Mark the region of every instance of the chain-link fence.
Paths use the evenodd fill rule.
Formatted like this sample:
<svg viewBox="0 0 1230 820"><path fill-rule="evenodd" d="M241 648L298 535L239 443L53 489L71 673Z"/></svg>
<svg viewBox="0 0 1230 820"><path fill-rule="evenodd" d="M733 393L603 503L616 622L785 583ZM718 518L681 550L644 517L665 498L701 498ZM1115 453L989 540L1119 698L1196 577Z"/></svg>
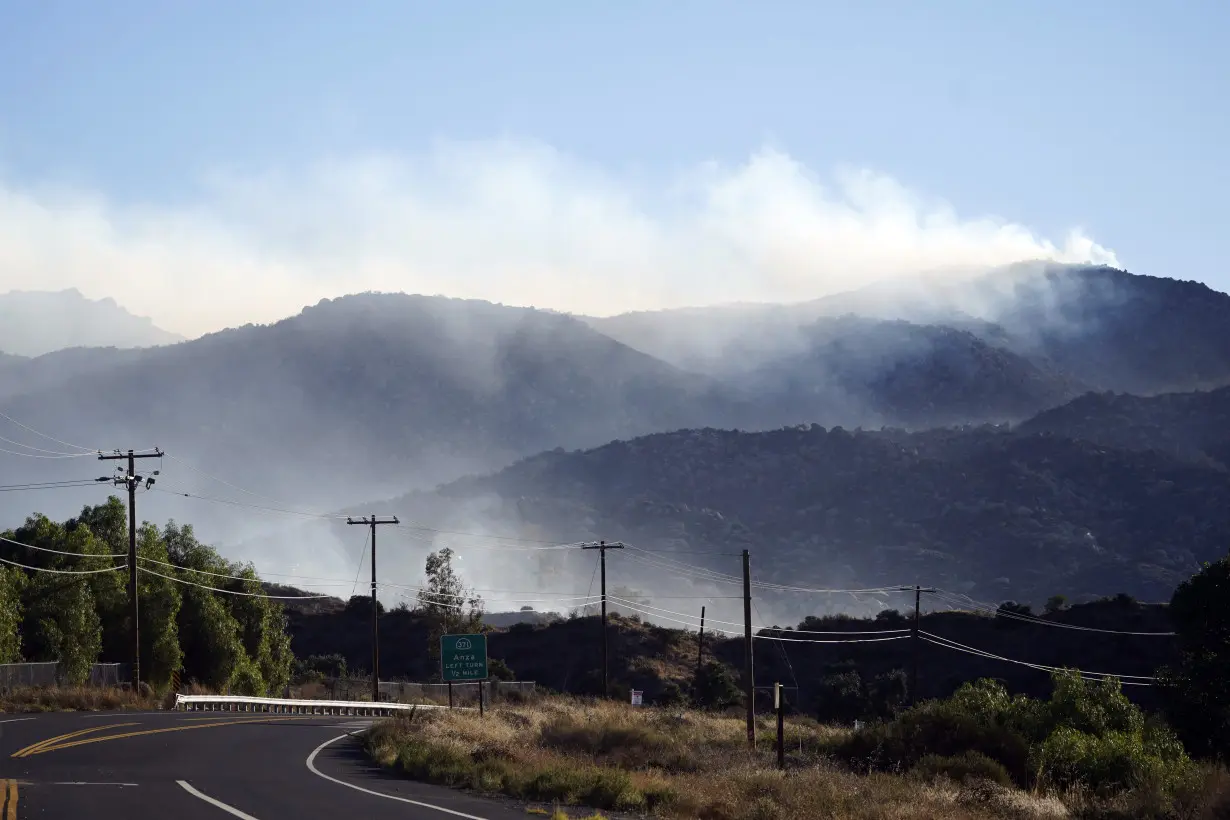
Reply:
<svg viewBox="0 0 1230 820"><path fill-rule="evenodd" d="M66 682L62 671L61 664L57 662L33 662L23 663L0 664L0 691L24 687L47 687L59 685ZM84 684L93 687L117 687L130 680L127 664L111 663L113 664L92 664Z"/></svg>

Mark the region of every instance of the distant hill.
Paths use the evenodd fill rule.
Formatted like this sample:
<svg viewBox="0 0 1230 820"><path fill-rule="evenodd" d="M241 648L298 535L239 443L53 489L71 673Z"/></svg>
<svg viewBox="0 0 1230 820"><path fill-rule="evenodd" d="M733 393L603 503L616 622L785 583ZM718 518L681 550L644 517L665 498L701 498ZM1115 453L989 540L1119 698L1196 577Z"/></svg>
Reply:
<svg viewBox="0 0 1230 820"><path fill-rule="evenodd" d="M1156 450L1224 469L1230 469L1230 387L1213 390L1168 394L1146 397L1109 393L1088 394L1076 400L1042 413L1020 425L1017 430L1030 434L1050 434L1130 450Z"/></svg>
<svg viewBox="0 0 1230 820"><path fill-rule="evenodd" d="M730 424L739 420L736 406L708 378L688 374L603 336L576 319L559 314L472 301L398 295L363 294L323 302L270 326L246 326L175 345L132 352L64 352L34 360L35 372L22 375L29 387L0 401L0 410L76 442L103 448L158 445L208 471L231 476L232 482L311 506L368 498L379 490L425 485L502 466L521 456L558 446L577 447L700 423ZM168 462L159 487L181 488L194 477ZM226 488L212 485L211 494L227 494ZM0 364L21 370L19 361Z"/></svg>
<svg viewBox="0 0 1230 820"><path fill-rule="evenodd" d="M574 453L545 453L490 476L462 480L431 493L414 493L382 506L430 528L534 534L564 542L587 539L625 540L640 547L685 553L684 563L704 563L702 571L644 563L646 556L629 555L618 582L662 592L663 584L705 586L714 572L737 573L736 561L703 555L752 550L759 580L824 588L912 584L936 585L993 601L1011 598L1039 603L1056 593L1088 598L1125 592L1150 600L1167 600L1175 586L1205 561L1224 555L1230 540L1230 472L1160 452L1122 449L1045 434L1018 433L1005 426L913 433L904 431L864 432L802 427L758 433L698 429L660 434Z"/></svg>
<svg viewBox="0 0 1230 820"><path fill-rule="evenodd" d="M73 347L149 347L182 341L183 337L158 328L149 318L134 316L111 299L90 300L74 289L57 292L15 291L0 295L0 352L29 357Z"/></svg>
<svg viewBox="0 0 1230 820"><path fill-rule="evenodd" d="M969 333L991 346L1012 353L1073 387L1143 394L1210 388L1230 383L1230 296L1194 282L1139 275L1111 268L1027 262L959 279L915 279L884 283L796 305L736 305L628 314L586 320L613 338L682 367L729 378L782 358L818 356L813 339L841 330L842 317L856 316L866 320L897 320ZM865 324L859 344L874 344Z"/></svg>

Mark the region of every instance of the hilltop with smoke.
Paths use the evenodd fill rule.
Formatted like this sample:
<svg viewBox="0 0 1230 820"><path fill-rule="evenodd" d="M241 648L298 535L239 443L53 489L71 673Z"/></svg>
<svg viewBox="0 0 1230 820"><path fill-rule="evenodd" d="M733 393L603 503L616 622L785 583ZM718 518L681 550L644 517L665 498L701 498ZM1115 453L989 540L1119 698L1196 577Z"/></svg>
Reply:
<svg viewBox="0 0 1230 820"><path fill-rule="evenodd" d="M589 536L697 545L755 545L763 573L783 578L813 567L817 579L888 578L876 562L921 574L942 571L992 592L1036 595L1057 586L1078 593L1161 590L1208 548L1206 532L1148 561L1147 526L1119 514L1170 481L1197 510L1219 488L1222 440L1206 394L1167 398L1159 394L1215 388L1230 380L1230 298L1199 284L1135 275L1112 268L1037 264L870 288L795 305L739 305L594 318L461 299L370 293L323 301L281 321L226 330L174 345L139 349L85 348L1 361L0 411L72 442L71 449L9 426L4 447L40 457L21 460L41 479L94 478L100 469L87 458L58 458L92 448L163 447L169 454L153 492L140 502L143 518L194 520L205 538L242 544L243 558L308 574L354 573L354 534L318 518L297 532L278 525L287 511L351 510L416 491L404 510L443 529L552 540ZM534 556L536 570L488 551L471 559L476 582L540 570L582 588L589 571L550 554ZM68 516L102 492L89 488L42 496L47 514ZM1154 430L1150 441L1183 443L1149 455L1129 447L1136 434L1111 422L1126 414ZM387 566L417 579L424 551L439 540L422 533ZM1064 493L1074 474L1100 487L1109 473L1138 481L1099 496ZM1013 549L991 548L980 517L1020 523ZM1065 545L1064 561L1013 565L1036 540ZM1101 547L1112 534L1126 564L1074 558L1096 555L1087 534ZM0 497L0 513L25 517L28 500ZM1126 392L1157 399L1087 397L1090 392ZM988 424L998 428L927 433L917 431ZM378 512L401 512L400 502L379 504ZM764 432L800 425L808 432Z"/></svg>
<svg viewBox="0 0 1230 820"><path fill-rule="evenodd" d="M33 357L69 348L104 347L135 348L169 344L180 341L184 338L155 326L151 319L131 314L112 299L89 300L74 288L60 292L14 291L0 295L0 355L0 366L15 363L22 357Z"/></svg>

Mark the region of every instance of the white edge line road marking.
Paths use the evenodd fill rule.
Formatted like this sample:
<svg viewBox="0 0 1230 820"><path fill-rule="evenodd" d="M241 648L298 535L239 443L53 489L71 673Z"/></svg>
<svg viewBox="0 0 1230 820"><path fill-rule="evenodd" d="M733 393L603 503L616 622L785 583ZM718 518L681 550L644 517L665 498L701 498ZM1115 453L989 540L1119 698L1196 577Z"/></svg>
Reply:
<svg viewBox="0 0 1230 820"><path fill-rule="evenodd" d="M488 820L481 817L434 805L367 789L330 776L325 774L315 767L314 761L318 754L328 746L353 735L347 734L336 737L321 744L307 757L306 766L311 772L331 782L371 795L437 811L467 820Z"/></svg>
<svg viewBox="0 0 1230 820"><path fill-rule="evenodd" d="M31 721L36 719L33 717L28 717L24 718L17 718L2 720L0 720L0 723L7 723L18 722Z"/></svg>
<svg viewBox="0 0 1230 820"><path fill-rule="evenodd" d="M94 782L72 781L54 782L50 785L63 786L107 786L134 787L140 785L135 783L109 782Z"/></svg>
<svg viewBox="0 0 1230 820"><path fill-rule="evenodd" d="M243 820L256 820L256 818L217 800L195 789L188 782L178 779L177 783L190 794L230 814Z"/></svg>

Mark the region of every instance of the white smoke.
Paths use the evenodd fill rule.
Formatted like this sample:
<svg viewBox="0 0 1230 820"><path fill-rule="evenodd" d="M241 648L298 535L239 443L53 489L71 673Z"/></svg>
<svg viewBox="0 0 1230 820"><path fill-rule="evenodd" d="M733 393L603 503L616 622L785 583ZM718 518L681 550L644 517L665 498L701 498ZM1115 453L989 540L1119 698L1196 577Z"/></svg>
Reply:
<svg viewBox="0 0 1230 820"><path fill-rule="evenodd" d="M1058 243L1017 224L992 217L963 218L943 202L928 201L881 173L839 170L829 183L781 151L763 149L737 168L708 164L663 180L631 180L578 161L537 143L495 141L441 144L423 156L362 158L252 174L216 173L202 183L194 204L176 207L113 203L95 192L0 186L0 289L54 290L75 287L91 298L108 296L169 330L194 335L232 325L277 320L325 297L366 290L437 293L592 314L738 301L802 300L845 290L882 278L993 266L1031 259L1118 264L1114 253L1077 230Z"/></svg>

